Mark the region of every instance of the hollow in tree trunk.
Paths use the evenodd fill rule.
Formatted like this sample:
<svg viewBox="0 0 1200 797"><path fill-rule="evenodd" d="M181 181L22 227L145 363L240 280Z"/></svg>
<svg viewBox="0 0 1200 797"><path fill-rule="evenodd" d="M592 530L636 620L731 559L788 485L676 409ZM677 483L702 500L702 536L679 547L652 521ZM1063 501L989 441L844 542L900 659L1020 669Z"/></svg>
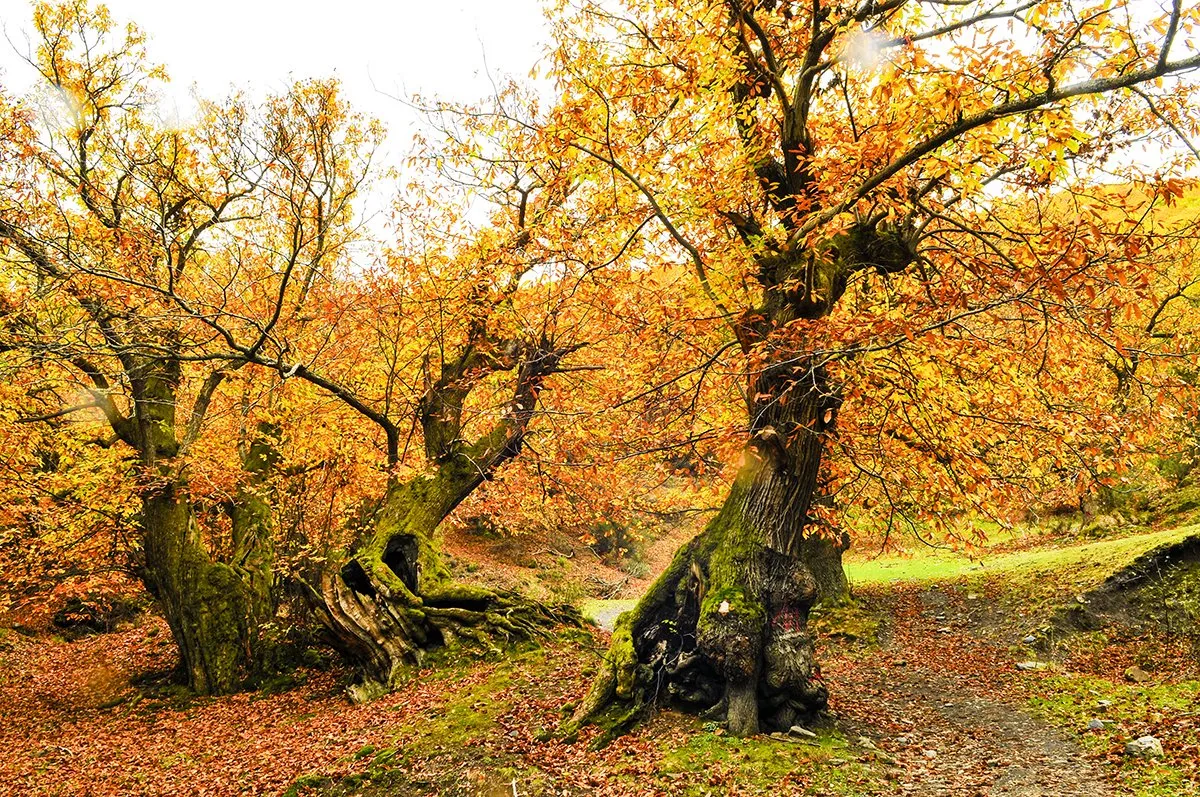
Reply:
<svg viewBox="0 0 1200 797"><path fill-rule="evenodd" d="M421 664L429 649L457 645L490 653L502 646L544 635L553 625L581 623L578 612L570 606L549 606L510 592L497 591L456 581L447 568L432 535L439 524L483 479L480 469L468 458L442 463L433 473L390 486L368 540L338 569L323 573L309 597L336 644L359 668L362 679L350 689L351 698L360 703L394 688L411 666Z"/></svg>

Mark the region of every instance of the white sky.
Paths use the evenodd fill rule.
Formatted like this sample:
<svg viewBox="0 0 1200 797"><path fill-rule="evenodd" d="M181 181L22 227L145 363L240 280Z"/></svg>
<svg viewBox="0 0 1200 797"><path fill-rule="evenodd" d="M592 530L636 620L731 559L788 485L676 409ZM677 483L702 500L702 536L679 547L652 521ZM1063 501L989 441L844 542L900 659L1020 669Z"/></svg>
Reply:
<svg viewBox="0 0 1200 797"><path fill-rule="evenodd" d="M415 112L381 93L438 95L463 102L478 99L490 91L488 72L524 78L544 52L546 33L539 0L334 0L207 0L201 4L171 0L109 0L105 3L116 22L135 21L149 36L150 60L167 65L180 109L187 107L188 92L194 82L202 95L219 99L233 85L262 92L283 89L291 78L338 76L355 108L385 120L392 132L392 148L405 148L418 118ZM16 47L24 53L31 26L32 3L27 0L0 0L0 25ZM18 93L29 85L32 70L18 58L9 44L0 37L0 81Z"/></svg>
<svg viewBox="0 0 1200 797"><path fill-rule="evenodd" d="M437 95L450 100L471 101L490 93L489 73L524 78L543 55L548 38L539 0L208 0L198 4L175 0L108 0L109 11L117 22L134 21L149 35L150 60L167 66L178 107L186 113L193 83L204 96L219 98L233 85L251 90L251 94L283 89L293 79L337 75L355 108L384 120L392 133L384 161L395 166L419 123L419 114L392 97L416 94ZM32 4L29 0L0 0L0 27L18 49L26 50ZM28 86L32 71L0 36L0 83L19 93ZM1143 0L1148 10L1161 0Z"/></svg>

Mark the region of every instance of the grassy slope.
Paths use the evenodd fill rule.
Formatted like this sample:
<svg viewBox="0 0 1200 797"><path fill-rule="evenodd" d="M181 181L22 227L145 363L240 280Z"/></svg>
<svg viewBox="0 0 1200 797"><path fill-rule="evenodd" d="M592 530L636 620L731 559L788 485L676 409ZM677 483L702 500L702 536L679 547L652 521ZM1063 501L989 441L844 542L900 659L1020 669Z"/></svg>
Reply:
<svg viewBox="0 0 1200 797"><path fill-rule="evenodd" d="M849 560L846 567L851 583L859 587L899 582L973 581L998 577L1017 585L1039 585L1043 588L1080 590L1093 586L1146 551L1200 532L1200 524L1137 535L1116 537L1086 544L1046 547L974 557L945 549L928 549L918 555L895 554L869 559Z"/></svg>

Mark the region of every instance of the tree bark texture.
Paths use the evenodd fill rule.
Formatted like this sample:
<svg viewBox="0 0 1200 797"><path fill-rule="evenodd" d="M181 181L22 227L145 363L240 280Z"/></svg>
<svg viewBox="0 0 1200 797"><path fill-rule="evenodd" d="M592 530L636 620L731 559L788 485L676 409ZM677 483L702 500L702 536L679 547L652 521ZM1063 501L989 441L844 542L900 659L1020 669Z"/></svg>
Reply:
<svg viewBox="0 0 1200 797"><path fill-rule="evenodd" d="M825 388L821 369L806 361L767 369L760 375L750 408L755 430L732 488L720 511L700 535L687 544L633 610L619 617L608 656L592 689L567 725L568 733L594 720L608 726L609 734L620 733L656 704L665 703L723 718L730 733L752 736L762 728L783 730L825 708L828 692L815 674L814 646L806 625L810 609L819 596L819 585L806 556L819 548L804 537L807 514L818 491L822 430L832 423L837 404Z"/></svg>
<svg viewBox="0 0 1200 797"><path fill-rule="evenodd" d="M581 624L577 610L567 606L546 606L518 595L457 582L450 574L432 537L436 528L483 480L482 472L468 459L444 462L431 473L389 488L370 538L339 569L324 572L309 596L336 645L360 668L361 680L349 692L358 703L393 689L412 666L421 664L428 650L446 646L462 646L482 652L498 651L501 646L542 636L555 624Z"/></svg>
<svg viewBox="0 0 1200 797"><path fill-rule="evenodd" d="M250 482L241 489L232 512L233 552L226 562L214 559L200 532L185 481L170 460L179 453L175 417L178 366L166 360L142 364L133 385L135 441L150 483L143 490L140 523L145 560L141 572L143 582L161 606L180 652L180 664L189 687L198 694L217 695L236 692L261 661L262 627L274 613L272 514L270 505L259 489L272 461L263 439L256 440L244 462Z"/></svg>
<svg viewBox="0 0 1200 797"><path fill-rule="evenodd" d="M189 499L175 483L160 486L143 498L141 517L145 555L143 580L162 608L180 652L182 668L190 688L198 694L217 695L235 692L256 666L257 643L262 623L271 616L270 559L259 544L247 546L247 555L241 563L213 562L202 540Z"/></svg>

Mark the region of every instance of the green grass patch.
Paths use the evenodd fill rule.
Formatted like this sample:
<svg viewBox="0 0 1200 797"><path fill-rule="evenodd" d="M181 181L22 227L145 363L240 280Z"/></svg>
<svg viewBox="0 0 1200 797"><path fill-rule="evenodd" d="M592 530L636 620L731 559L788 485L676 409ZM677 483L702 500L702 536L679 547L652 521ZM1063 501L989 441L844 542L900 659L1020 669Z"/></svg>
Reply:
<svg viewBox="0 0 1200 797"><path fill-rule="evenodd" d="M1066 674L1039 679L1030 686L1038 691L1029 701L1035 713L1068 731L1087 752L1115 760L1118 780L1136 797L1171 797L1200 794L1195 761L1184 750L1189 747L1194 750L1200 739L1195 726L1173 722L1173 718L1192 716L1200 700L1200 681L1156 684L1124 684L1099 677ZM1122 754L1125 743L1148 733L1157 736L1164 745L1166 757L1161 762L1126 758ZM1094 719L1105 721L1105 730L1088 731L1087 724Z"/></svg>
<svg viewBox="0 0 1200 797"><path fill-rule="evenodd" d="M726 736L713 731L665 736L660 741L664 756L658 768L660 781L676 784L669 793L684 795L706 795L722 793L735 785L739 794L770 795L804 786L806 793L833 795L873 795L887 792L877 766L836 731L821 730L817 739L800 741L762 736L745 739ZM691 718L673 717L680 724L694 723Z"/></svg>
<svg viewBox="0 0 1200 797"><path fill-rule="evenodd" d="M638 601L634 599L612 600L589 599L580 602L579 607L581 612L585 618L603 627L611 628L616 616L635 607Z"/></svg>
<svg viewBox="0 0 1200 797"><path fill-rule="evenodd" d="M868 559L847 560L846 569L852 585L866 586L898 582L928 582L970 580L1001 576L1015 585L1048 587L1061 590L1086 588L1097 584L1144 552L1200 532L1200 526L1189 526L1163 531L1115 538L1079 545L1041 548L989 555L986 551L972 555L941 549L930 549L918 556L897 554Z"/></svg>
<svg viewBox="0 0 1200 797"><path fill-rule="evenodd" d="M809 620L809 627L822 639L837 639L849 642L858 642L870 645L876 643L881 623L881 616L876 612L869 610L856 600L843 605L832 606L827 608L819 605L812 610Z"/></svg>
<svg viewBox="0 0 1200 797"><path fill-rule="evenodd" d="M333 781L326 776L314 773L303 775L295 780L291 786L283 792L282 797L300 797L305 794L311 794L333 785Z"/></svg>
<svg viewBox="0 0 1200 797"><path fill-rule="evenodd" d="M511 707L511 701L502 694L516 684L515 672L508 665L500 665L488 678L468 688L457 691L444 705L425 715L419 727L405 729L395 737L398 747L407 756L422 757L463 750L469 741L482 737L496 730L496 718ZM531 657L545 659L545 653L539 650L514 658L514 662Z"/></svg>

